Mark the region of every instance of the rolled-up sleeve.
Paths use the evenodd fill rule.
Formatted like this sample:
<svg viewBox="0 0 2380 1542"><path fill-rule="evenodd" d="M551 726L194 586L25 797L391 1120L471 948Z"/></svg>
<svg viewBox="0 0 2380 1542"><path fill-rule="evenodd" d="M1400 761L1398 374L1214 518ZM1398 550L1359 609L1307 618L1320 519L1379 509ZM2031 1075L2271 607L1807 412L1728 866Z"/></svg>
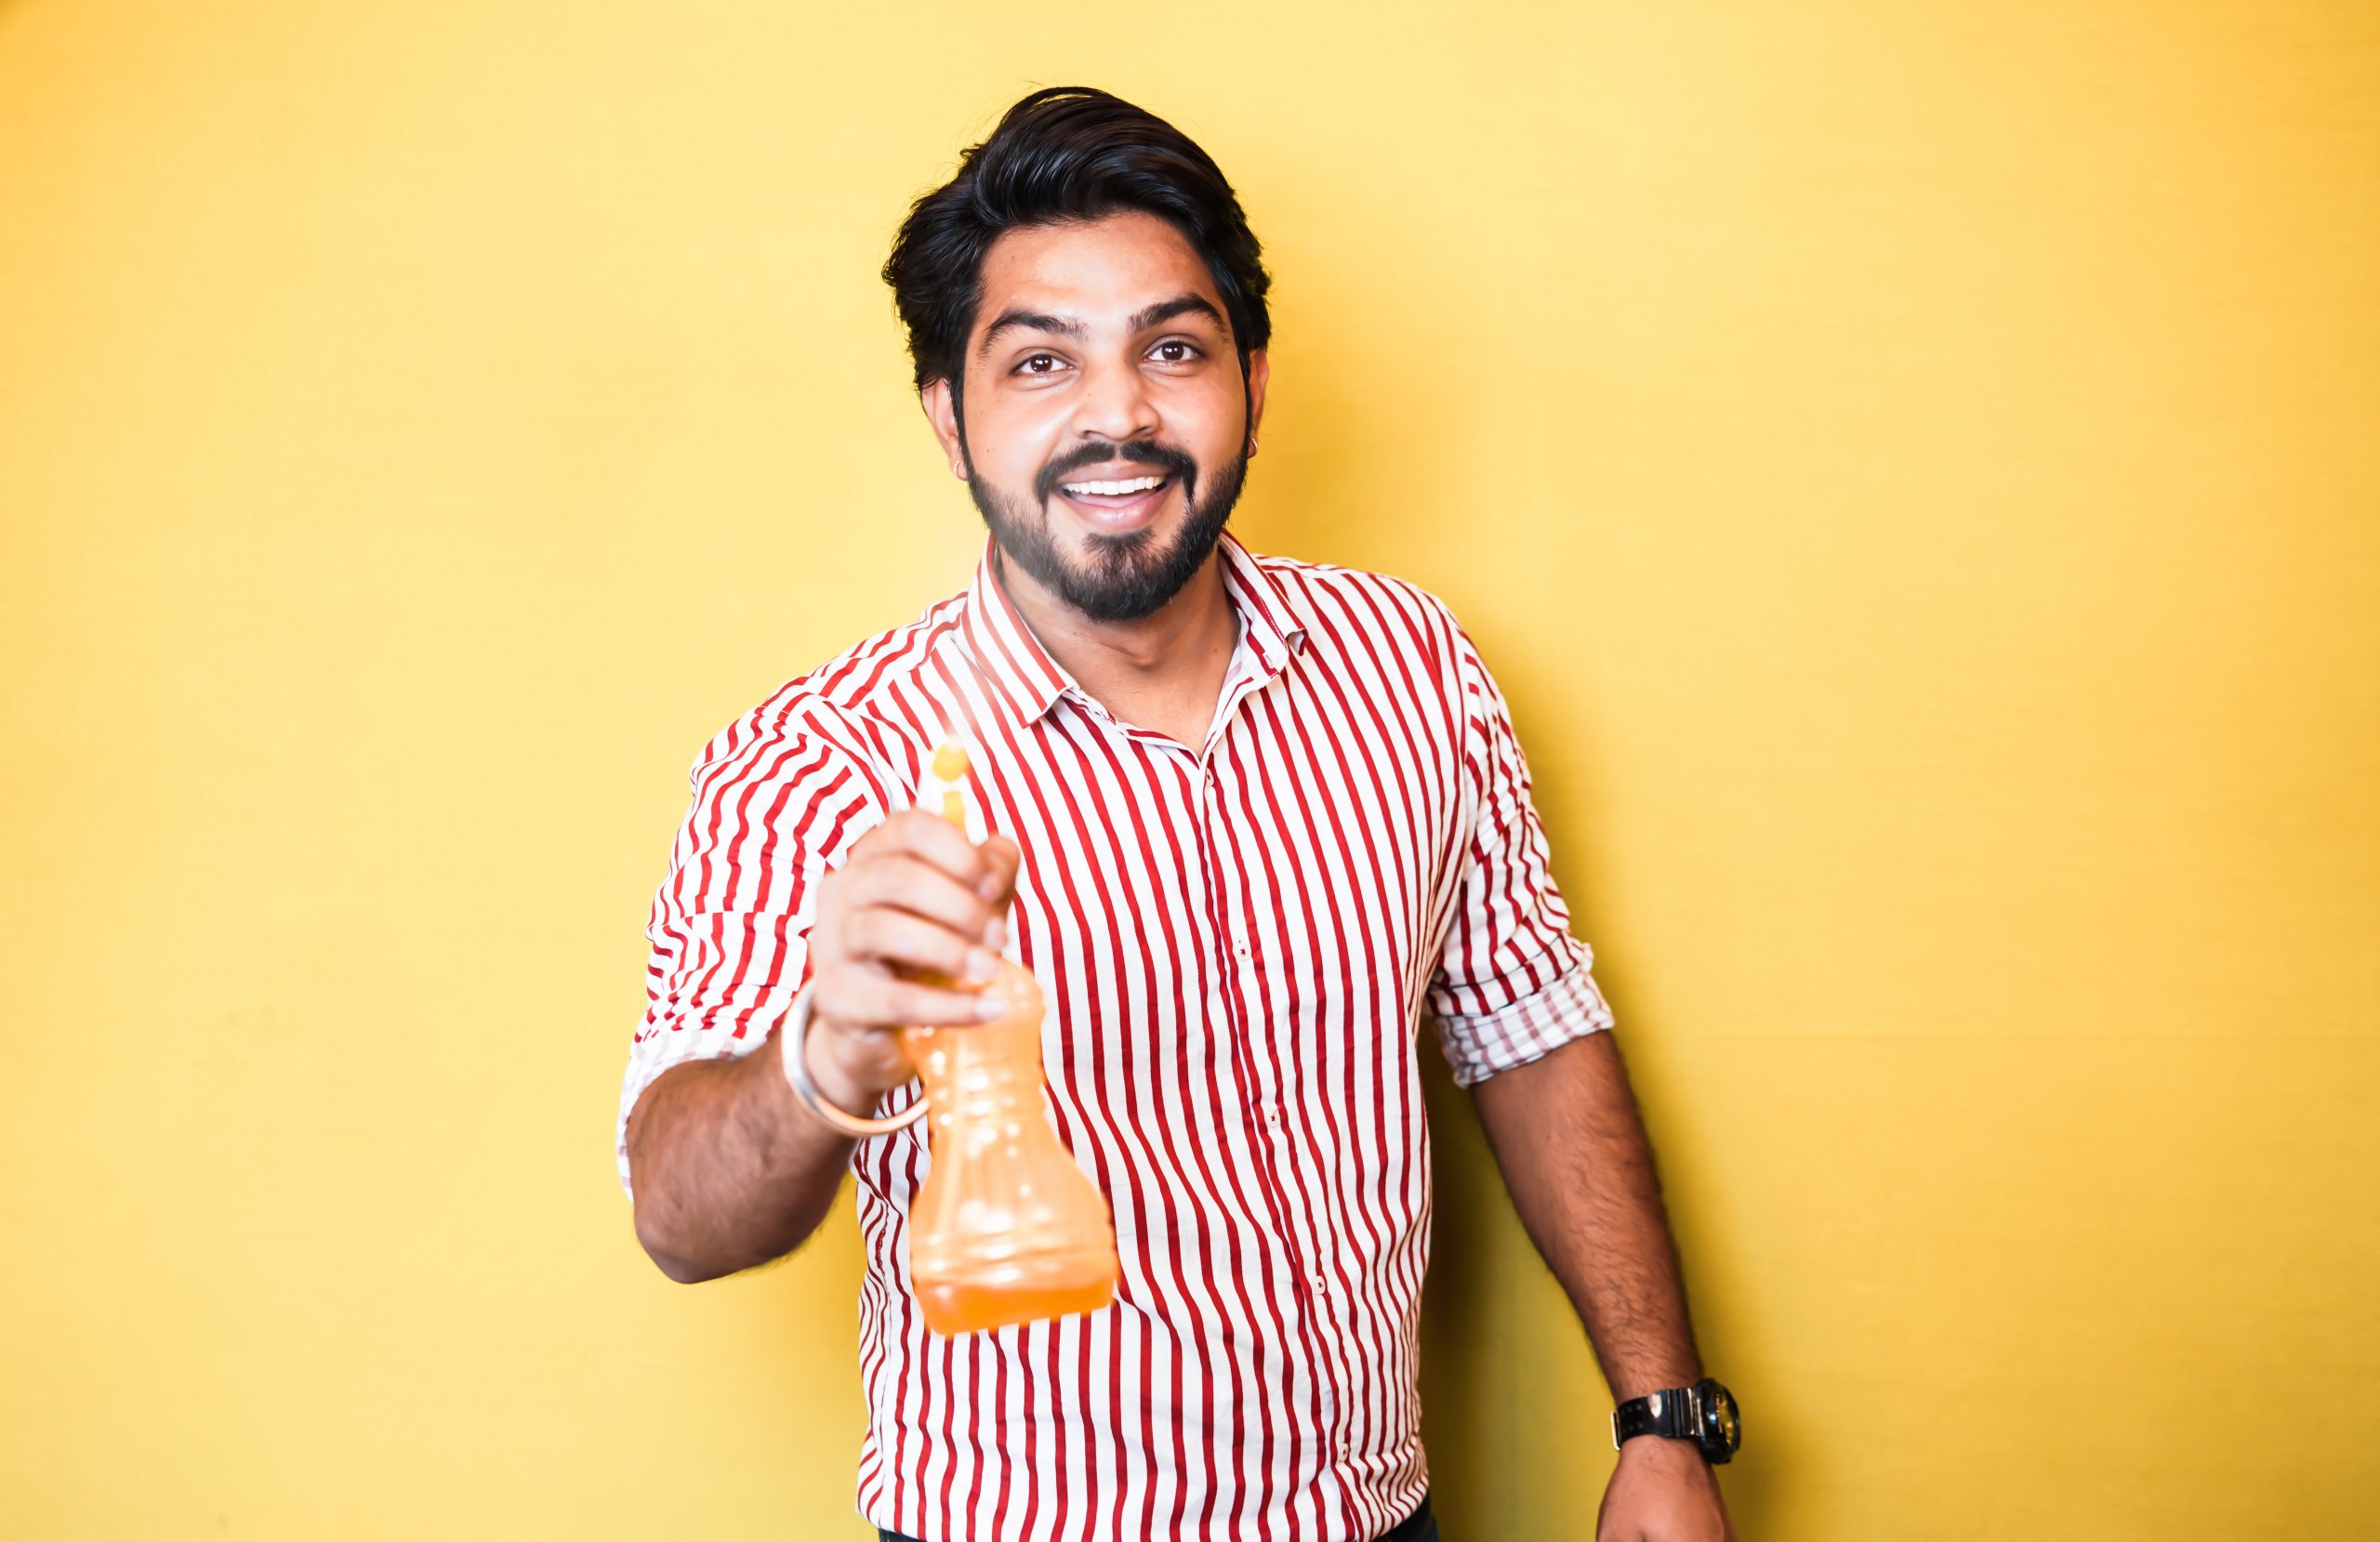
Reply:
<svg viewBox="0 0 2380 1542"><path fill-rule="evenodd" d="M1501 692L1467 635L1456 627L1456 667L1465 700L1464 768L1476 812L1445 942L1427 995L1442 1048L1458 1084L1466 1087L1536 1060L1574 1038L1614 1026L1614 1016L1592 974L1593 950L1571 933L1569 913L1550 871L1548 842L1533 804L1531 778Z"/></svg>
<svg viewBox="0 0 2380 1542"><path fill-rule="evenodd" d="M706 746L690 771L692 797L648 916L647 1007L634 1034L620 1092L615 1136L619 1180L633 1202L627 1134L629 1115L641 1093L668 1068L691 1060L747 1054L760 1048L808 978L808 946L818 878L840 863L857 838L883 820L888 808L880 787L864 765L776 700L726 727Z"/></svg>

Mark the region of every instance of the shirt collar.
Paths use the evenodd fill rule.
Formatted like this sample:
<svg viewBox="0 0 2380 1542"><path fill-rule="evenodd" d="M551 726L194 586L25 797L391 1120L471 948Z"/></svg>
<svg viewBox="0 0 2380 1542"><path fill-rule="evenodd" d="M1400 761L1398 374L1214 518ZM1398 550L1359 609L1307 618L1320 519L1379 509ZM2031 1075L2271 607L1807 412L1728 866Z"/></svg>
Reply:
<svg viewBox="0 0 2380 1542"><path fill-rule="evenodd" d="M1083 694L1074 679L1048 653L1007 595L994 572L995 542L988 533L966 597L960 637L989 691L1005 711L1025 724L1040 719L1068 692ZM1251 651L1264 680L1278 675L1306 642L1309 616L1302 595L1264 570L1227 529L1218 542L1227 593L1241 620L1242 645Z"/></svg>

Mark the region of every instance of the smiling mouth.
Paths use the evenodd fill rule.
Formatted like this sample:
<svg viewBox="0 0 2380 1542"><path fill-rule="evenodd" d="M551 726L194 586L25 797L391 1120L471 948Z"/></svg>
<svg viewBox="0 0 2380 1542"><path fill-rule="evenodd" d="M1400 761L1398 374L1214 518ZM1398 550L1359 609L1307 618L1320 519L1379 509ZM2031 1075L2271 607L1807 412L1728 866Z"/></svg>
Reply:
<svg viewBox="0 0 2380 1542"><path fill-rule="evenodd" d="M1058 491L1064 495L1091 507L1120 507L1156 492L1160 492L1174 480L1172 473L1151 473L1118 479L1093 479L1060 483Z"/></svg>
<svg viewBox="0 0 2380 1542"><path fill-rule="evenodd" d="M1099 529L1130 526L1153 509L1178 480L1174 473L1167 472L1116 479L1095 479L1062 483L1055 489L1059 496L1080 511Z"/></svg>

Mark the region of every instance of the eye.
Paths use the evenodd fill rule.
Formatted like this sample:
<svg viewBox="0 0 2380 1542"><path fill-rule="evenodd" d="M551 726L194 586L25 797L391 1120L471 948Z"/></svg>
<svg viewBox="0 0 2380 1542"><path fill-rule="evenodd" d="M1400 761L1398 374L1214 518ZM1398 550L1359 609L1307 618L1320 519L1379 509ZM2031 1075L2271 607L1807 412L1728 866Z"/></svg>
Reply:
<svg viewBox="0 0 2380 1542"><path fill-rule="evenodd" d="M1015 372L1034 376L1045 376L1054 372L1051 369L1035 368L1036 364L1045 362L1053 366L1061 362L1056 356L1044 352L1030 354L1019 363Z"/></svg>
<svg viewBox="0 0 2380 1542"><path fill-rule="evenodd" d="M1188 362L1200 356L1200 351L1195 345L1184 339L1170 338L1157 344L1151 352L1162 355L1166 349L1181 349L1181 353L1162 356L1160 362L1172 363Z"/></svg>

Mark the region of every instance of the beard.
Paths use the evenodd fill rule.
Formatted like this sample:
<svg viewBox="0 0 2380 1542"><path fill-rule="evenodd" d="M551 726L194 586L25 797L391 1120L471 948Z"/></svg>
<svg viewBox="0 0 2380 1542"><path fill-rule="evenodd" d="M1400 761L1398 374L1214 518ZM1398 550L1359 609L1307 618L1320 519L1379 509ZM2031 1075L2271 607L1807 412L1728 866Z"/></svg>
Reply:
<svg viewBox="0 0 2380 1542"><path fill-rule="evenodd" d="M1243 488L1249 458L1243 438L1240 455L1219 471L1202 499L1197 464L1185 453L1167 446L1137 444L1093 448L1053 463L1036 477L1037 501L1029 506L1011 499L970 467L967 481L972 498L1001 554L1071 607L1095 622L1140 620L1162 608L1197 574L1215 547ZM1070 561L1053 535L1048 504L1062 479L1082 466L1117 464L1175 475L1184 506L1183 516L1169 542L1155 526L1119 534L1087 532L1088 560Z"/></svg>

